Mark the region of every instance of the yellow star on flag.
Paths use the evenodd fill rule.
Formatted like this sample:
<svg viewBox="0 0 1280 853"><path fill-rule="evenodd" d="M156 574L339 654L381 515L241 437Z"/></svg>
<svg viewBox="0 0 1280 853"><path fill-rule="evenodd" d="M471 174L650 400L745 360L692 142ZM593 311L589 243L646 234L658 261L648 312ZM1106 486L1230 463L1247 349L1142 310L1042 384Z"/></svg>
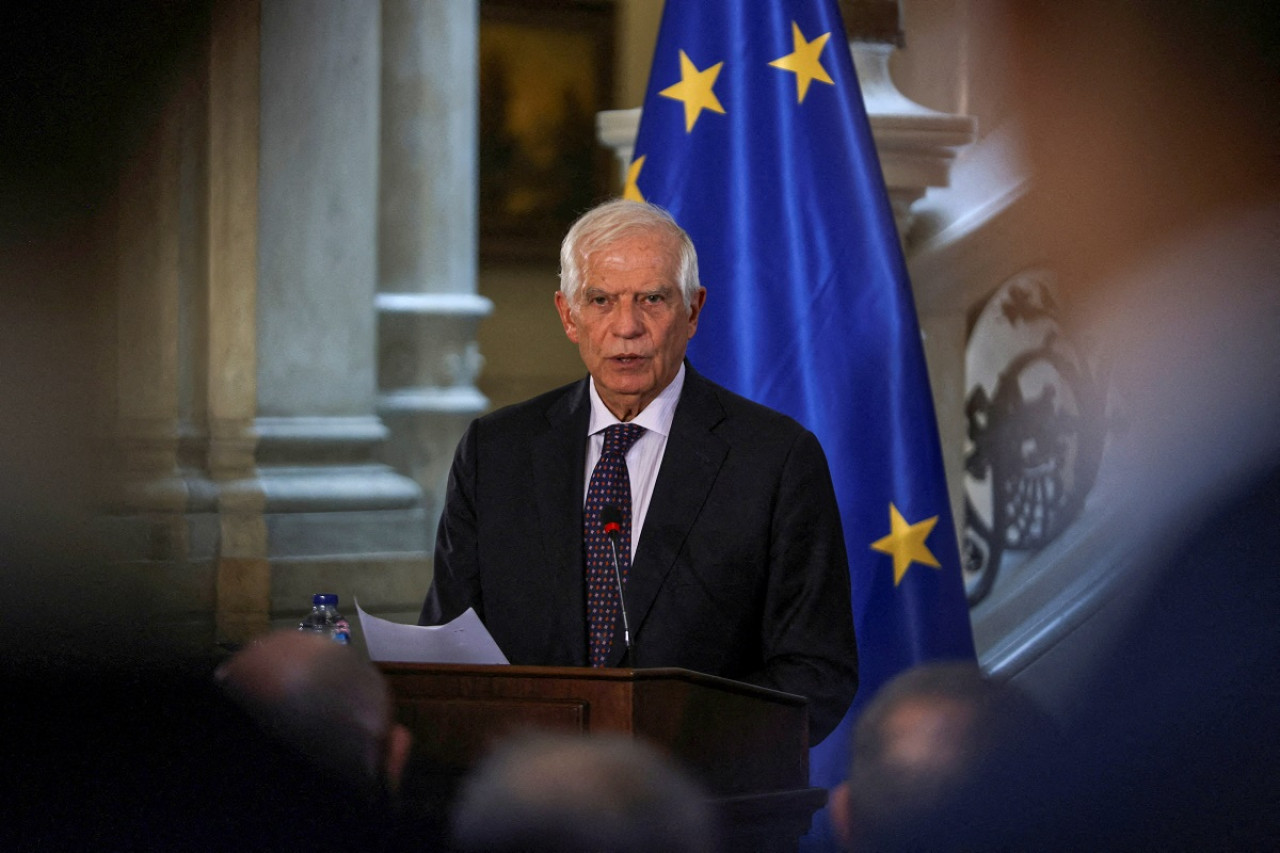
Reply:
<svg viewBox="0 0 1280 853"><path fill-rule="evenodd" d="M898 585L912 563L916 562L936 568L940 568L940 564L929 549L925 541L932 531L938 520L938 515L909 525L893 503L889 504L891 533L871 544L872 549L892 556L894 567L894 586Z"/></svg>
<svg viewBox="0 0 1280 853"><path fill-rule="evenodd" d="M798 25L793 21L792 26L794 52L769 63L770 66L793 72L796 76L798 103L803 103L811 83L814 79L834 86L834 82L820 62L819 57L830 37L829 31L810 42L806 41Z"/></svg>
<svg viewBox="0 0 1280 853"><path fill-rule="evenodd" d="M623 198L630 201L645 202L644 197L638 187L638 177L642 168L647 155L641 155L632 162L628 169L623 191Z"/></svg>
<svg viewBox="0 0 1280 853"><path fill-rule="evenodd" d="M685 52L680 50L681 81L659 92L661 96L684 102L686 132L691 132L702 110L707 109L723 114L726 112L712 89L723 66L722 61L700 72Z"/></svg>

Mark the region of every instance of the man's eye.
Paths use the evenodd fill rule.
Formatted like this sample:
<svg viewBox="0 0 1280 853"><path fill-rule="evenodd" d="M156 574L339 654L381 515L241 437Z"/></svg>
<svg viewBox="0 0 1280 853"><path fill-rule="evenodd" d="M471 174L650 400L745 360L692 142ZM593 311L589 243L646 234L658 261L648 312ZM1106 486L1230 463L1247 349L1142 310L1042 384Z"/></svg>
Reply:
<svg viewBox="0 0 1280 853"><path fill-rule="evenodd" d="M649 304L660 304L665 301L664 295L655 293L645 295L644 301Z"/></svg>

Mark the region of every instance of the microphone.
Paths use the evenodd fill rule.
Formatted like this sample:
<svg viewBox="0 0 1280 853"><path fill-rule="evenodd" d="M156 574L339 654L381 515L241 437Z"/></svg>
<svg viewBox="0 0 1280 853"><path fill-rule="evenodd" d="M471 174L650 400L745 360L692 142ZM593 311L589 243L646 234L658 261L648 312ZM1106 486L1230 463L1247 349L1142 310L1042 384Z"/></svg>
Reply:
<svg viewBox="0 0 1280 853"><path fill-rule="evenodd" d="M626 650L623 660L623 665L628 664L632 654L632 649L627 612L623 590L618 553L618 546L621 530L622 513L616 505L606 504L600 510L600 520L604 533L608 536L611 546L612 557L624 633L624 639Z"/></svg>

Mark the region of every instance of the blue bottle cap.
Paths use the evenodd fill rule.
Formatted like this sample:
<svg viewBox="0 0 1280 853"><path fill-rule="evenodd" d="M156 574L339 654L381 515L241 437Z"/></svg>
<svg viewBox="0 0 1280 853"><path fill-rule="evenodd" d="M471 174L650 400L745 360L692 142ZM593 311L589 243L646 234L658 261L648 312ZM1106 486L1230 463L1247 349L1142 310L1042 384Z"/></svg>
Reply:
<svg viewBox="0 0 1280 853"><path fill-rule="evenodd" d="M333 593L317 593L313 595L313 606L332 606L336 607L338 603L338 595Z"/></svg>

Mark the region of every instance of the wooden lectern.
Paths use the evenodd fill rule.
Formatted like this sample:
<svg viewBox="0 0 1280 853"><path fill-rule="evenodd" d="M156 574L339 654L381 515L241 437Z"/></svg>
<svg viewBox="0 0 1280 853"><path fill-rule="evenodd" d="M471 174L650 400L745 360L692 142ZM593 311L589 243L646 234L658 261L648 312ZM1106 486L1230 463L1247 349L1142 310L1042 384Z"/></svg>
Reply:
<svg viewBox="0 0 1280 853"><path fill-rule="evenodd" d="M511 731L532 727L583 732L620 732L642 737L666 750L708 789L723 826L726 850L795 851L799 837L808 830L812 814L825 803L826 791L808 786L808 724L805 698L680 669L597 669L570 667L480 666L381 662L377 664L390 681L401 721L412 730L421 753L445 772L461 775L478 759L492 740Z"/></svg>

